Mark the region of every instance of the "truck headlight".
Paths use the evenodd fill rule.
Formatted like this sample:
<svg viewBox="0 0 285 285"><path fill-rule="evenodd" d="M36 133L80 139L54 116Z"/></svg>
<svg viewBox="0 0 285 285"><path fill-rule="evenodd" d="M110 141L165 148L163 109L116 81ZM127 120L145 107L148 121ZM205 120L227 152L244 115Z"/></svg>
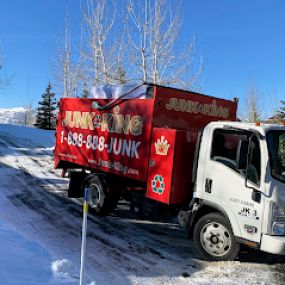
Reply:
<svg viewBox="0 0 285 285"><path fill-rule="evenodd" d="M274 203L273 202L272 209L272 219L275 220L284 219L285 217L285 208L283 208Z"/></svg>
<svg viewBox="0 0 285 285"><path fill-rule="evenodd" d="M279 235L284 236L285 234L285 208L281 207L277 204L276 203L272 203L271 209L271 222L269 225L270 228L269 229L270 234L275 235Z"/></svg>
<svg viewBox="0 0 285 285"><path fill-rule="evenodd" d="M272 234L275 235L285 235L285 222L273 222L272 227Z"/></svg>

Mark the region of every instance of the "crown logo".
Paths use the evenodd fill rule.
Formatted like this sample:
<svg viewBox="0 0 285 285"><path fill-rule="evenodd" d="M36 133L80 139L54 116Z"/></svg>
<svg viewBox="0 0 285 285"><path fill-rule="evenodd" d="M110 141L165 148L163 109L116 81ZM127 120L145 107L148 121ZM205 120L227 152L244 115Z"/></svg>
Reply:
<svg viewBox="0 0 285 285"><path fill-rule="evenodd" d="M167 155L169 147L170 147L170 143L169 145L168 142L165 138L164 136L160 136L162 137L156 141L158 142L155 142L155 146L156 154L161 155L165 155L163 156Z"/></svg>

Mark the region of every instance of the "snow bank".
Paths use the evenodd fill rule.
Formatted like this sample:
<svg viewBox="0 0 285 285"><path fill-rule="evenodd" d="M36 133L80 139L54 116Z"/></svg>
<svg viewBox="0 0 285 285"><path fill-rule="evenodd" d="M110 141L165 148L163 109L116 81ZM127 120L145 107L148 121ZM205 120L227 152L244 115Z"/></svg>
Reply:
<svg viewBox="0 0 285 285"><path fill-rule="evenodd" d="M54 147L55 143L55 131L53 130L43 130L34 128L4 124L0 124L0 133L4 133L23 140L28 140L33 141L33 143L38 145L39 147L50 148Z"/></svg>
<svg viewBox="0 0 285 285"><path fill-rule="evenodd" d="M34 285L39 284L37 285L51 284L53 276L49 267L51 260L49 253L41 245L34 241L30 241L2 221L0 220L0 262L0 283L7 285L20 285L25 284Z"/></svg>
<svg viewBox="0 0 285 285"><path fill-rule="evenodd" d="M79 278L78 274L75 274L76 270L75 266L74 266L70 260L66 259L60 259L62 260L57 260L53 262L52 261L51 269L53 273L55 279L57 279L65 281L71 281L75 279L79 279Z"/></svg>
<svg viewBox="0 0 285 285"><path fill-rule="evenodd" d="M67 283L72 285L74 283L69 283L74 281L75 283L76 279L78 284L79 276L78 274L75 274L76 270L76 268L72 262L70 260L66 259L60 259L62 260L57 260L53 262L51 268L55 279L59 281L61 280L62 282ZM96 285L96 284L93 280L91 283L85 284L88 285Z"/></svg>

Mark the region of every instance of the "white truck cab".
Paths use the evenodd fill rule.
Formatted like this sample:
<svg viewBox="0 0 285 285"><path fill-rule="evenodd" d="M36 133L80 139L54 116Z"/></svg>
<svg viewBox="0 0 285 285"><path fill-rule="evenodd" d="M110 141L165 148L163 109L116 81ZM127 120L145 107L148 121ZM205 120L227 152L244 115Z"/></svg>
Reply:
<svg viewBox="0 0 285 285"><path fill-rule="evenodd" d="M239 244L243 243L269 253L278 254L285 254L285 126L271 125L258 125L234 122L213 122L205 127L201 136L197 156L197 166L194 175L194 192L189 214L189 226L193 229L193 238L201 252L207 259L218 260L230 260L235 258L239 251Z"/></svg>

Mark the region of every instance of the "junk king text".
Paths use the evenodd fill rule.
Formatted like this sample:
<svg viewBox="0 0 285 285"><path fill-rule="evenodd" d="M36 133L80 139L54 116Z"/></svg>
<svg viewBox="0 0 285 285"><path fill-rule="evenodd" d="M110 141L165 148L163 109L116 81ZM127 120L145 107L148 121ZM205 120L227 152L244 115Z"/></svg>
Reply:
<svg viewBox="0 0 285 285"><path fill-rule="evenodd" d="M119 114L118 109L112 113L102 113L90 112L70 111L66 111L65 116L66 117L62 120L62 124L64 127L77 128L85 130L94 130L95 128L99 129L104 132L129 135L138 136L142 134L143 126L143 117L138 115L131 116L130 114Z"/></svg>
<svg viewBox="0 0 285 285"><path fill-rule="evenodd" d="M188 100L176 98L170 98L169 102L165 105L167 110L172 110L182 112L194 113L195 114L199 113L203 115L207 115L209 116L225 118L225 119L229 117L229 109L225 107L217 105L216 100L212 100L212 104L206 103L201 103L197 101Z"/></svg>
<svg viewBox="0 0 285 285"><path fill-rule="evenodd" d="M130 114L119 114L119 108L116 108L113 113L79 112L81 111L66 111L64 119L62 121L62 127L86 130L98 130L98 132L104 133L122 134L136 136L141 135L143 130L143 117L138 115L131 116ZM83 134L79 132L61 131L61 143L67 142L68 145L72 145L78 147L84 146L88 149L97 150L101 152L105 151L109 154L112 153L116 155L120 155L129 157L139 159L139 154L138 149L142 142L135 140L125 139L113 137L108 137L101 135L87 135L85 138Z"/></svg>

